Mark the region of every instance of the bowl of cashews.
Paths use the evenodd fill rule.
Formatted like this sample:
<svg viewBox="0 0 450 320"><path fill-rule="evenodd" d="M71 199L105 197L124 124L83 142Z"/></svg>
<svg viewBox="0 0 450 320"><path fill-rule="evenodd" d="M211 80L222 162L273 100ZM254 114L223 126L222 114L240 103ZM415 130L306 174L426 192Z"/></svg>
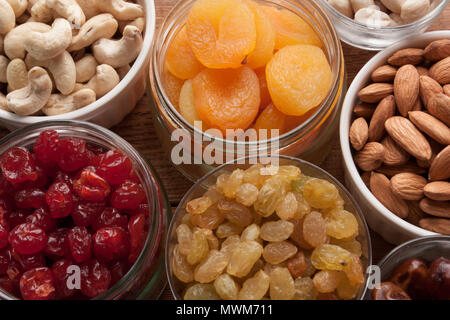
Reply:
<svg viewBox="0 0 450 320"><path fill-rule="evenodd" d="M416 35L424 32L428 28L444 9L447 5L449 0L320 0L325 10L332 20L341 40L352 46L367 50L381 50L400 40L412 35Z"/></svg>
<svg viewBox="0 0 450 320"><path fill-rule="evenodd" d="M126 115L132 111L145 91L147 70L150 54L150 49L155 28L155 9L153 0L0 0L0 125L12 130L41 121L54 120L75 120L90 121L105 127L110 127L119 123Z"/></svg>

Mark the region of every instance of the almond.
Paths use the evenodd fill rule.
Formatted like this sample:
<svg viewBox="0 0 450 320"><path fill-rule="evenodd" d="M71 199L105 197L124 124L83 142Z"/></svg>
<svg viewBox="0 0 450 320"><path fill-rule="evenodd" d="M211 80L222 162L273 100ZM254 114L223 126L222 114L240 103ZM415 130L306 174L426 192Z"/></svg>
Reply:
<svg viewBox="0 0 450 320"><path fill-rule="evenodd" d="M420 220L419 225L421 228L434 232L446 235L450 235L450 219L449 219L428 218Z"/></svg>
<svg viewBox="0 0 450 320"><path fill-rule="evenodd" d="M404 220L408 215L409 210L407 203L402 199L395 195L392 191L390 187L390 182L388 178L384 175L379 173L373 172L370 179L370 189L374 196L389 210Z"/></svg>
<svg viewBox="0 0 450 320"><path fill-rule="evenodd" d="M368 133L369 141L379 141L384 136L385 130L384 124L387 119L395 115L395 108L396 108L394 96L390 95L381 100L376 109L373 115L369 126Z"/></svg>
<svg viewBox="0 0 450 320"><path fill-rule="evenodd" d="M432 153L431 147L429 143L419 130L407 119L399 116L395 116L388 119L385 123L385 127L387 131L393 140L397 142L402 148L410 154L418 159L423 160L427 160L431 159Z"/></svg>
<svg viewBox="0 0 450 320"><path fill-rule="evenodd" d="M409 160L410 156L407 152L398 145L390 136L386 136L381 142L385 149L384 164L388 165L389 166L396 166L405 164Z"/></svg>
<svg viewBox="0 0 450 320"><path fill-rule="evenodd" d="M397 174L405 172L409 172L419 174L425 174L427 171L427 169L419 167L416 163L412 161L408 161L407 163L403 165L391 166L383 165L379 168L376 171L385 175L389 177L391 177Z"/></svg>
<svg viewBox="0 0 450 320"><path fill-rule="evenodd" d="M446 218L450 218L450 202L446 201L437 201L426 198L425 198L420 201L420 207L425 213L438 217Z"/></svg>
<svg viewBox="0 0 450 320"><path fill-rule="evenodd" d="M428 76L420 76L419 82L420 84L420 96L422 100L426 107L428 104L430 99L435 95L443 92L443 90L440 84L432 78Z"/></svg>
<svg viewBox="0 0 450 320"><path fill-rule="evenodd" d="M422 63L424 59L423 55L424 51L423 49L413 48L408 48L406 49L402 49L396 52L388 59L388 63L394 66L402 66L407 64L416 65Z"/></svg>
<svg viewBox="0 0 450 320"><path fill-rule="evenodd" d="M448 146L442 150L436 157L433 161L430 167L429 172L429 180L434 181L445 180L450 178L450 146Z"/></svg>
<svg viewBox="0 0 450 320"><path fill-rule="evenodd" d="M360 117L353 122L350 129L349 136L350 141L354 149L358 151L362 149L366 143L368 138L368 126L366 121L364 118Z"/></svg>
<svg viewBox="0 0 450 320"><path fill-rule="evenodd" d="M429 198L433 200L442 201L446 201L450 200L450 182L444 181L434 181L436 182L431 182L426 185L424 189L424 194ZM449 211L450 209L450 204L449 206Z"/></svg>
<svg viewBox="0 0 450 320"><path fill-rule="evenodd" d="M401 115L406 116L408 112L412 110L416 102L419 95L419 75L416 68L412 64L408 64L401 67L397 72L394 81L394 92L396 104L399 111Z"/></svg>
<svg viewBox="0 0 450 320"><path fill-rule="evenodd" d="M361 178L364 183L367 187L368 188L370 189L370 179L372 172L370 171L366 171L361 174Z"/></svg>
<svg viewBox="0 0 450 320"><path fill-rule="evenodd" d="M420 201L408 201L409 213L407 219L407 221L415 225L418 225L420 220L429 217L420 209L419 202Z"/></svg>
<svg viewBox="0 0 450 320"><path fill-rule="evenodd" d="M444 94L447 94L445 95L450 96L450 84L446 84L448 85L444 85L443 88Z"/></svg>
<svg viewBox="0 0 450 320"><path fill-rule="evenodd" d="M394 88L392 84L386 83L373 83L364 88L359 91L358 96L361 101L368 103L376 103L378 102L385 97L392 94L394 90Z"/></svg>
<svg viewBox="0 0 450 320"><path fill-rule="evenodd" d="M358 167L364 171L371 171L376 169L382 165L384 158L384 147L380 143L376 142L370 142L365 145L363 149L356 154L354 160Z"/></svg>
<svg viewBox="0 0 450 320"><path fill-rule="evenodd" d="M450 126L450 97L442 93L439 93L432 97L426 107L430 114L431 114L443 122L447 125Z"/></svg>
<svg viewBox="0 0 450 320"><path fill-rule="evenodd" d="M421 111L423 108L422 102L420 98L420 96L416 101L416 102L413 107L412 111Z"/></svg>
<svg viewBox="0 0 450 320"><path fill-rule="evenodd" d="M445 124L431 115L427 113L420 111L413 111L408 113L409 118L414 125L420 130L425 133L439 143L445 145L450 145L450 128Z"/></svg>
<svg viewBox="0 0 450 320"><path fill-rule="evenodd" d="M442 40L437 40L430 43L424 50L424 56L427 60L432 61L437 61L445 58L449 56L450 56L450 39L440 39Z"/></svg>
<svg viewBox="0 0 450 320"><path fill-rule="evenodd" d="M427 184L427 180L423 177L413 173L401 173L392 177L390 182L390 186L393 193L399 197L405 200L418 200L422 199L424 194L423 190L426 184Z"/></svg>
<svg viewBox="0 0 450 320"><path fill-rule="evenodd" d="M420 76L425 75L425 76L429 76L429 70L426 68L421 66L417 66L416 68Z"/></svg>
<svg viewBox="0 0 450 320"><path fill-rule="evenodd" d="M434 64L429 70L430 77L434 79L439 83L443 85L450 83L450 56Z"/></svg>
<svg viewBox="0 0 450 320"><path fill-rule="evenodd" d="M362 103L363 104L359 104L353 109L353 113L355 117L362 117L366 119L370 119L372 116L374 112L375 108L375 106L370 104Z"/></svg>
<svg viewBox="0 0 450 320"><path fill-rule="evenodd" d="M382 65L373 71L371 75L371 78L373 82L391 82L394 80L397 70L397 69L389 65Z"/></svg>

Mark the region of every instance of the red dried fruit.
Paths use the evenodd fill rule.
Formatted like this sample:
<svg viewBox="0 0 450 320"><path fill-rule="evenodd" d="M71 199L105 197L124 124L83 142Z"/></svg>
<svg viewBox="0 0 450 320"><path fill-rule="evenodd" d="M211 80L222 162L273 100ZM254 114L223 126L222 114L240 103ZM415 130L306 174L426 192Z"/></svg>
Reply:
<svg viewBox="0 0 450 320"><path fill-rule="evenodd" d="M111 281L111 275L109 270L106 266L102 264L97 260L93 259L86 263L81 266L81 290L83 294L89 297L93 298L107 291L110 285Z"/></svg>
<svg viewBox="0 0 450 320"><path fill-rule="evenodd" d="M45 130L37 137L33 149L34 153L37 159L38 159L45 164L55 164L59 157L58 149L60 140L58 132L54 130Z"/></svg>
<svg viewBox="0 0 450 320"><path fill-rule="evenodd" d="M11 254L15 261L17 261L20 265L23 270L26 271L36 268L40 267L44 267L46 266L46 262L43 254L39 252L39 253L34 254L30 255L23 255L19 254L16 250L12 249Z"/></svg>
<svg viewBox="0 0 450 320"><path fill-rule="evenodd" d="M98 175L105 179L109 183L115 185L121 184L130 177L130 173L132 168L132 163L130 159L120 151L116 150L109 150L109 151L100 156L97 167L97 171Z"/></svg>
<svg viewBox="0 0 450 320"><path fill-rule="evenodd" d="M0 249L6 247L8 244L9 233L7 229L4 226L0 225Z"/></svg>
<svg viewBox="0 0 450 320"><path fill-rule="evenodd" d="M7 274L9 278L15 280L19 281L21 276L23 272L23 270L20 264L15 260L13 258L8 266Z"/></svg>
<svg viewBox="0 0 450 320"><path fill-rule="evenodd" d="M12 211L7 213L6 218L10 228L14 228L19 225L26 222L26 218L29 213L28 211L21 209L17 209L19 210Z"/></svg>
<svg viewBox="0 0 450 320"><path fill-rule="evenodd" d="M91 170L89 169L84 169L81 174L80 179L74 181L73 187L75 192L83 199L87 201L91 201L96 202L103 201L109 194L111 190L109 184L102 178Z"/></svg>
<svg viewBox="0 0 450 320"><path fill-rule="evenodd" d="M9 265L11 261L11 255L10 250L5 248L5 249L0 250L0 275L2 275L6 274Z"/></svg>
<svg viewBox="0 0 450 320"><path fill-rule="evenodd" d="M43 229L31 223L24 223L15 227L10 233L9 238L9 242L14 249L20 254L29 255L34 254L39 252L46 246L47 240L47 235Z"/></svg>
<svg viewBox="0 0 450 320"><path fill-rule="evenodd" d="M135 215L130 218L128 225L128 229L130 236L130 253L128 259L129 263L134 263L139 256L144 246L146 239L147 233L145 229L146 225L145 216L146 215L141 214Z"/></svg>
<svg viewBox="0 0 450 320"><path fill-rule="evenodd" d="M66 253L66 247L65 240L68 229L64 228L60 228L55 231L50 233L48 237L47 243L43 251L46 256L53 259L57 259L63 257Z"/></svg>
<svg viewBox="0 0 450 320"><path fill-rule="evenodd" d="M57 162L60 168L66 171L70 172L75 171L87 165L88 163L88 159L86 150L86 143L83 139L75 138L68 138L60 141L58 150L59 152L59 157Z"/></svg>
<svg viewBox="0 0 450 320"><path fill-rule="evenodd" d="M73 220L75 225L87 227L93 224L96 219L105 208L105 202L79 202L74 208L71 214Z"/></svg>
<svg viewBox="0 0 450 320"><path fill-rule="evenodd" d="M73 265L71 261L66 259L63 259L58 261L53 264L51 269L54 277L54 282L56 290L56 296L59 298L68 298L72 296L76 293L77 289L69 289L67 282L68 278L72 274L68 273L68 268Z"/></svg>
<svg viewBox="0 0 450 320"><path fill-rule="evenodd" d="M74 179L73 178L73 177L66 172L62 171L63 170L58 170L56 173L53 183L60 182L65 183L71 188L72 188Z"/></svg>
<svg viewBox="0 0 450 320"><path fill-rule="evenodd" d="M22 296L23 300L49 300L53 298L55 293L54 281L52 273L50 269L46 267L42 267L40 268L32 269L23 274L20 280L20 289Z"/></svg>
<svg viewBox="0 0 450 320"><path fill-rule="evenodd" d="M96 231L101 228L108 227L120 227L126 230L127 228L128 220L126 215L122 215L119 210L111 207L108 207L103 210L101 214L97 216L92 225L93 229Z"/></svg>
<svg viewBox="0 0 450 320"><path fill-rule="evenodd" d="M133 210L127 210L126 212L131 216L141 214L143 214L148 217L150 214L150 206L147 204L149 203L143 203L139 205L137 209Z"/></svg>
<svg viewBox="0 0 450 320"><path fill-rule="evenodd" d="M19 191L15 194L15 202L18 208L27 209L35 209L43 207L46 203L45 199L46 195L44 191L43 191L38 188L29 188L31 189L26 189Z"/></svg>
<svg viewBox="0 0 450 320"><path fill-rule="evenodd" d="M91 237L87 229L83 227L76 226L67 232L65 241L71 257L75 262L80 263L84 262L90 259L91 255Z"/></svg>
<svg viewBox="0 0 450 320"><path fill-rule="evenodd" d="M103 261L110 261L124 258L128 255L130 247L130 241L129 237L128 232L123 229L119 227L107 227L99 229L94 235L93 238L93 243L94 253L97 258Z"/></svg>
<svg viewBox="0 0 450 320"><path fill-rule="evenodd" d="M32 223L40 227L46 232L53 230L56 228L56 223L55 221L50 214L45 208L39 208L34 211L34 213L26 217L26 222Z"/></svg>
<svg viewBox="0 0 450 320"><path fill-rule="evenodd" d="M123 278L124 275L128 272L129 268L129 267L126 263L119 261L112 265L111 269L110 267L111 279L111 286L118 282L119 280Z"/></svg>
<svg viewBox="0 0 450 320"><path fill-rule="evenodd" d="M47 186L48 178L47 179L48 173L45 168L42 165L35 161L35 168L37 173L37 177L36 180L32 181L26 181L17 185L15 185L16 190L19 190L31 188L43 188ZM49 171L51 170L50 168Z"/></svg>
<svg viewBox="0 0 450 320"><path fill-rule="evenodd" d="M51 215L55 218L60 218L68 216L71 212L73 208L73 201L72 192L69 186L65 183L61 182L58 182L51 185L46 194L46 202L49 207Z"/></svg>
<svg viewBox="0 0 450 320"><path fill-rule="evenodd" d="M0 277L0 287L7 292L13 296L18 297L20 297L19 282L18 280L11 279L7 276L2 276L4 277Z"/></svg>
<svg viewBox="0 0 450 320"><path fill-rule="evenodd" d="M14 147L10 149L1 157L0 164L4 176L9 182L16 183L20 183L29 180L33 181L37 179L38 175L35 168L35 164L32 156L30 152L26 149L22 147Z"/></svg>
<svg viewBox="0 0 450 320"><path fill-rule="evenodd" d="M146 196L145 192L139 184L130 181L126 181L117 188L113 193L111 197L111 202L112 206L118 209L131 210L137 209L141 203L145 200Z"/></svg>

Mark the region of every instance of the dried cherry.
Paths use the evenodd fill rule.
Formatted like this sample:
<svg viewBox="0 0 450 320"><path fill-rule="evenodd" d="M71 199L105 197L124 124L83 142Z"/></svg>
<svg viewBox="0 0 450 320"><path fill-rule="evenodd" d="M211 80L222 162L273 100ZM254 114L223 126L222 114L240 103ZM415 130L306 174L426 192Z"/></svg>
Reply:
<svg viewBox="0 0 450 320"><path fill-rule="evenodd" d="M30 152L26 149L22 147L13 147L6 152L1 158L0 163L3 175L9 182L16 183L20 183L29 180L33 181L37 179L38 175L36 171L34 160Z"/></svg>
<svg viewBox="0 0 450 320"><path fill-rule="evenodd" d="M73 183L73 188L80 198L84 199L82 200L97 202L102 201L109 195L111 190L109 185L103 178L98 175L93 171L89 169L86 169L81 172L80 178Z"/></svg>
<svg viewBox="0 0 450 320"><path fill-rule="evenodd" d="M45 246L47 242L47 236L44 230L36 225L29 223L24 223L15 227L10 233L9 238L9 242L13 248L20 254L29 255L37 253L41 251Z"/></svg>
<svg viewBox="0 0 450 320"><path fill-rule="evenodd" d="M132 169L132 163L130 159L120 151L116 150L110 150L103 154L99 157L99 161L97 167L97 171L98 175L105 179L109 184L117 185L122 183L130 177L130 173Z"/></svg>
<svg viewBox="0 0 450 320"><path fill-rule="evenodd" d="M24 300L49 300L54 297L55 291L53 275L50 269L46 267L42 267L34 269L28 271L23 274L20 280L20 289L22 296Z"/></svg>

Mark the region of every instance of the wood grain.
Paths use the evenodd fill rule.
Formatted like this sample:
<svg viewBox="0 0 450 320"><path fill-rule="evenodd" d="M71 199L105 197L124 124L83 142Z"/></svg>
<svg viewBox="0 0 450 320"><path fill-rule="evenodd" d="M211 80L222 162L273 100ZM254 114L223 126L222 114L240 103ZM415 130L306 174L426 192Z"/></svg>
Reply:
<svg viewBox="0 0 450 320"><path fill-rule="evenodd" d="M138 104L133 112L125 118L123 122L111 129L129 142L137 149L150 161L162 180L168 194L171 205L176 207L181 198L184 194L193 184L185 178L171 165L166 153L162 148L155 131L149 110L149 100L146 95ZM348 84L350 84L357 73L363 66L375 53L354 48L343 43L348 79ZM343 175L342 160L337 136L333 142L332 151L323 164L322 167L329 172L339 180L344 182ZM376 263L394 247L384 241L380 236L372 232L373 261ZM158 27L177 0L155 0L157 17L156 22ZM450 29L450 7L447 7L441 15L429 29L434 30ZM161 298L164 299L171 299L170 291L166 288ZM0 138L8 133L5 129L0 129Z"/></svg>

